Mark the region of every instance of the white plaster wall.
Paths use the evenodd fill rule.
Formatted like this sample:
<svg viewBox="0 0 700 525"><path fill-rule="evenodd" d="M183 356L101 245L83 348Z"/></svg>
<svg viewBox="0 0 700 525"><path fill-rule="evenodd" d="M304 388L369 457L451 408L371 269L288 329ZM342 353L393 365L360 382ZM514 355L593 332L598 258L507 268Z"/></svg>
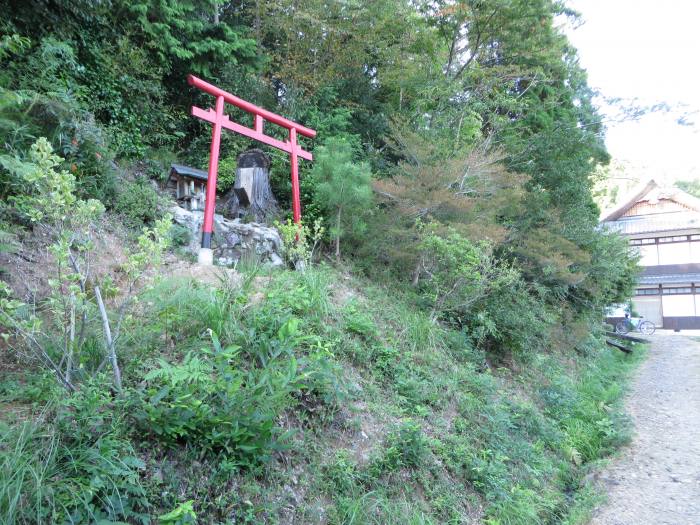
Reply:
<svg viewBox="0 0 700 525"><path fill-rule="evenodd" d="M646 319L652 322L657 326L660 327L663 322L661 308L662 301L661 300L661 296L642 296L634 297L632 301L635 311Z"/></svg>
<svg viewBox="0 0 700 525"><path fill-rule="evenodd" d="M689 294L687 295L666 295L662 296L663 314L666 317L696 316L695 301L695 296Z"/></svg>

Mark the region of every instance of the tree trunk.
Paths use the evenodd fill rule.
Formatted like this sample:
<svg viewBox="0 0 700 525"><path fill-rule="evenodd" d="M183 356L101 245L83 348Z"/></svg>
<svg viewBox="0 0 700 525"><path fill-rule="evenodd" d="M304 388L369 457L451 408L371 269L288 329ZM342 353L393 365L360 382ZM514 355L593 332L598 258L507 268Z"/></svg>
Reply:
<svg viewBox="0 0 700 525"><path fill-rule="evenodd" d="M233 218L251 217L255 222L266 223L278 213L278 206L270 185L269 158L261 150L253 149L242 153L238 157L237 162L236 179L233 187L224 198L224 215Z"/></svg>
<svg viewBox="0 0 700 525"><path fill-rule="evenodd" d="M69 341L67 352L67 359L65 375L67 382L70 382L73 368L73 358L75 347L75 328L76 324L75 313L75 297L72 293L70 300L71 304L70 314Z"/></svg>
<svg viewBox="0 0 700 525"><path fill-rule="evenodd" d="M101 296L99 286L95 286L94 290L100 313L102 318L106 345L109 360L113 370L114 381L116 390L120 393L122 392L121 372L119 367L115 348L110 329L109 321L104 303Z"/></svg>
<svg viewBox="0 0 700 525"><path fill-rule="evenodd" d="M335 249L335 253L336 259L340 260L340 239L341 217L341 212L342 208L340 206L337 213L336 225L337 231L336 229Z"/></svg>
<svg viewBox="0 0 700 525"><path fill-rule="evenodd" d="M414 270L412 278L412 286L416 287L417 286L418 286L421 274L422 264L422 259L419 259Z"/></svg>

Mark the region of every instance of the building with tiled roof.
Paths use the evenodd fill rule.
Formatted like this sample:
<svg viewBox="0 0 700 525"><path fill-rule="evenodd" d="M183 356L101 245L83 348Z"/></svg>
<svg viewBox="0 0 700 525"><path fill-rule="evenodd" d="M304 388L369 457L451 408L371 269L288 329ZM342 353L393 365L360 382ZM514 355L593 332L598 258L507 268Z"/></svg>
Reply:
<svg viewBox="0 0 700 525"><path fill-rule="evenodd" d="M617 207L603 214L601 224L628 237L631 245L638 249L641 257L640 264L643 268L633 300L634 310L660 327L675 329L700 328L700 200L675 187L662 187L652 179L635 190Z"/></svg>

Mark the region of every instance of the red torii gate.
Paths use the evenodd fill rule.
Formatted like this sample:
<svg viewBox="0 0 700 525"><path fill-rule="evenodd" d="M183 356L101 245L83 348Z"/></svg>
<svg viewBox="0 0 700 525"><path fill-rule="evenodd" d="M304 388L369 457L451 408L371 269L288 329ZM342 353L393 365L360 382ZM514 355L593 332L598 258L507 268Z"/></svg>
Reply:
<svg viewBox="0 0 700 525"><path fill-rule="evenodd" d="M199 264L213 265L213 253L211 247L220 144L222 127L290 153L292 188L292 205L294 222L299 224L301 219L301 211L298 170L298 157L309 160L313 160L312 154L298 146L297 134L312 138L316 136L316 131L303 126L239 98L192 75L187 75L188 84L216 97L215 109L204 110L193 105L191 109L192 115L213 124L203 226L201 247L199 253ZM254 128L250 128L231 121L224 111L225 102L233 105L253 115ZM289 138L284 142L264 134L263 129L265 120L285 128L289 130Z"/></svg>

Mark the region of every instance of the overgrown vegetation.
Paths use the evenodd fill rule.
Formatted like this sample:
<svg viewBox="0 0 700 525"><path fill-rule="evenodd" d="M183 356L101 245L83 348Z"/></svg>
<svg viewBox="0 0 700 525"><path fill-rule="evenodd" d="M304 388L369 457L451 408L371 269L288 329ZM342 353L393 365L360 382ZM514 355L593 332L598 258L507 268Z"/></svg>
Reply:
<svg viewBox="0 0 700 525"><path fill-rule="evenodd" d="M255 278L253 274L242 284L214 287L183 280L166 280L141 297L146 309L123 328L130 342L121 354L124 394L114 399L94 380L43 414L41 431L27 423L6 434L1 456L4 472L0 506L6 523L32 522L34 516L51 516L53 520L137 519L164 514L190 499L200 520L275 522L289 501L296 501L291 516L298 523L390 523L394 522L461 523L482 517L488 523L576 522L588 510L586 473L627 438L627 427L620 413L621 381L641 355L630 358L613 350L601 350L600 336L592 335L567 352L556 323L539 322L526 327L532 334L562 348L522 349L507 356L511 366L492 367L475 334L434 324L428 312L415 311L410 298L366 282L347 284L365 292L339 300L331 283L342 277L333 269L319 268ZM85 460L66 470L51 446L70 443ZM50 490L77 490L75 499L61 500ZM111 493L80 493L87 481ZM19 497L27 493L47 495L21 505ZM99 450L103 455L96 465L88 459ZM262 292L264 299L251 303L250 298ZM14 391L19 400L28 394Z"/></svg>
<svg viewBox="0 0 700 525"><path fill-rule="evenodd" d="M636 261L621 238L598 229L591 174L608 160L599 117L576 54L554 22L578 18L564 3L547 0L321 2L184 0L0 2L7 15L0 23L0 250L3 259L0 285L0 522L11 524L40 523L486 523L490 525L584 522L594 496L585 476L627 438L619 401L627 372L641 357L613 353L603 345L600 318L604 305L626 300L635 282ZM212 103L186 86L186 74L195 73L233 93L318 130L313 168L302 167L303 225L278 217L286 262L297 270L269 273L251 264L215 285L172 277L159 268L170 245L187 246L191 232L171 227L166 200L157 189L171 158L200 168L207 163L209 128L188 116L189 105ZM235 183L235 155L250 144L247 138L224 134L219 191ZM288 161L272 154L271 184L283 209L289 198ZM10 278L22 260L46 270L44 289ZM124 244L119 262L97 264L108 243ZM334 268L317 262L332 254Z"/></svg>

